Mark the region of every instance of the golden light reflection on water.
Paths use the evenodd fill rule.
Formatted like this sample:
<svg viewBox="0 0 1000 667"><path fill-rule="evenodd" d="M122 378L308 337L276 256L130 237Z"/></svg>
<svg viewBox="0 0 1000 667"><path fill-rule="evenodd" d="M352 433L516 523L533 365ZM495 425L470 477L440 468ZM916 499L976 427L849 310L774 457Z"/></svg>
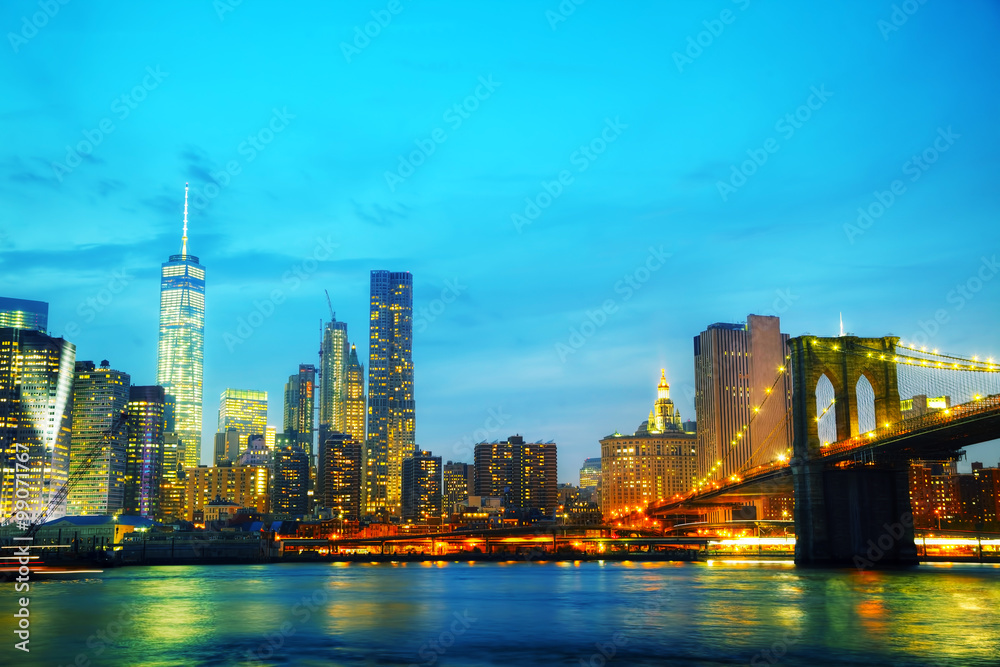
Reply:
<svg viewBox="0 0 1000 667"><path fill-rule="evenodd" d="M861 622L868 634L881 639L887 632L886 613L886 609L881 599L875 598L867 598L859 601L856 607L857 614Z"/></svg>
<svg viewBox="0 0 1000 667"><path fill-rule="evenodd" d="M184 644L214 632L212 627L206 627L205 618L212 610L217 591L216 582L212 580L205 581L194 577L166 577L162 578L150 578L142 583L136 603L137 611L131 628L139 641L147 641L159 644Z"/></svg>
<svg viewBox="0 0 1000 667"><path fill-rule="evenodd" d="M594 629L628 632L632 646L662 647L679 640L697 646L724 646L733 664L746 664L756 651L786 640L791 643L785 664L826 664L825 657L835 654L844 665L862 654L883 665L902 657L910 664L950 660L952 664L986 664L1000 653L1000 574L994 566L923 567L904 571L812 570L777 565L719 562L715 565L664 562L462 563L436 562L372 565L360 563L194 568L123 568L92 582L47 582L38 586L31 613L52 632L65 635L69 656L46 664L68 664L93 630L105 627L124 598L138 607L118 656L106 664L183 664L181 653L222 646L237 651L290 621L296 631L295 642L312 642L314 646L351 645L361 656L383 644L411 652L455 621L454 614L470 609L482 619L462 641L477 646L502 646L511 641L577 641L592 646ZM323 601L308 615L293 613L294 605L310 594ZM469 654L448 653L449 664L469 664ZM540 637L537 618L545 618L545 630Z"/></svg>

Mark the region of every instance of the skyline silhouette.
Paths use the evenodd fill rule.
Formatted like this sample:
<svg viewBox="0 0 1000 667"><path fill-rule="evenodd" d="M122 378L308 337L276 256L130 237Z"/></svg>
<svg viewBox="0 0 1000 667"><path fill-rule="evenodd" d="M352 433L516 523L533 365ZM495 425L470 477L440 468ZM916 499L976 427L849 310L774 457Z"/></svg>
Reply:
<svg viewBox="0 0 1000 667"><path fill-rule="evenodd" d="M601 436L635 430L654 396L660 367L666 369L682 419L694 419L692 338L713 322L742 322L748 314L777 314L788 334L837 335L841 312L846 330L866 337L893 334L951 352L996 357L996 191L992 184L997 85L983 76L998 64L997 7L984 1L949 7L925 4L902 21L887 7L857 2L787 12L743 1L677 8L638 3L631 12L587 2L565 17L546 7L433 7L407 4L365 41L357 32L389 10L382 4L280 16L263 7L121 8L110 14L86 5L65 5L29 38L9 41L4 108L10 139L2 168L4 295L50 302L50 331L76 343L79 359L107 360L142 384L155 383L159 265L180 250L184 181L192 182L188 248L207 269L204 434L213 434L218 395L227 387L268 390L271 424L280 425L280 388L299 363L316 363L321 319L328 317L324 288L367 365L368 271L382 268L413 273L416 443L447 459L462 460L456 447L484 429L490 441L516 433L560 444L560 481L573 481L584 458L597 455ZM237 328L278 289L283 302L244 338ZM12 3L0 15L16 36L34 4ZM969 459L996 463L1000 446L970 448Z"/></svg>

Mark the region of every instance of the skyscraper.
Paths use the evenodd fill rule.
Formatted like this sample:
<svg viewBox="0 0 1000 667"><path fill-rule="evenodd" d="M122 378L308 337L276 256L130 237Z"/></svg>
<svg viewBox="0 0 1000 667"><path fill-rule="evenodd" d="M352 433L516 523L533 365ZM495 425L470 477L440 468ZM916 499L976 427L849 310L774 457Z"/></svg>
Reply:
<svg viewBox="0 0 1000 667"><path fill-rule="evenodd" d="M353 439L360 443L365 443L365 410L366 406L364 388L364 368L359 362L355 345L351 345L350 353L347 365L346 380L345 421L345 433L349 434Z"/></svg>
<svg viewBox="0 0 1000 667"><path fill-rule="evenodd" d="M72 438L70 453L70 475L76 479L69 493L67 513L71 515L99 515L120 513L124 509L126 460L128 447L128 423L117 418L126 412L129 400L130 374L111 369L106 359L98 368L92 361L76 361L73 387Z"/></svg>
<svg viewBox="0 0 1000 667"><path fill-rule="evenodd" d="M0 330L0 470L0 517L7 518L15 513L17 500L26 500L28 514L34 516L40 513L66 483L69 472L72 408L72 392L76 347L62 338L53 338L35 330L3 326ZM28 481L28 498L16 498L18 479ZM61 518L65 513L65 504L61 503L50 511L48 519ZM17 463L28 467L27 474L18 471ZM23 460L24 451L28 454L27 464ZM17 454L22 454L22 461L17 460Z"/></svg>
<svg viewBox="0 0 1000 667"><path fill-rule="evenodd" d="M230 427L224 432L219 432L215 433L213 462L213 466L234 465L241 453L241 437L239 432L236 428Z"/></svg>
<svg viewBox="0 0 1000 667"><path fill-rule="evenodd" d="M441 456L432 456L431 452L417 450L403 460L401 474L402 518L425 522L429 519L440 519L442 510L442 485Z"/></svg>
<svg viewBox="0 0 1000 667"><path fill-rule="evenodd" d="M273 465L273 490L271 501L273 513L283 515L300 516L305 514L309 511L308 502L308 489L310 473L309 466L309 460L305 452L296 444L292 444L275 451Z"/></svg>
<svg viewBox="0 0 1000 667"><path fill-rule="evenodd" d="M284 432L288 434L293 432L297 434L298 441L312 460L315 450L313 444L316 367L310 364L299 364L298 373L290 376L285 386L284 399Z"/></svg>
<svg viewBox="0 0 1000 667"><path fill-rule="evenodd" d="M369 514L384 510L396 515L400 512L402 462L405 456L414 450L415 438L414 375L412 359L412 277L410 272L371 271L368 432L366 447L366 509Z"/></svg>
<svg viewBox="0 0 1000 667"><path fill-rule="evenodd" d="M738 472L745 463L760 464L770 461L792 445L792 422L786 415L791 406L791 376L786 370L786 346L789 335L780 333L779 317L749 315L746 324L713 324L694 339L695 369L695 407L697 415L697 475L699 484L711 479L724 479Z"/></svg>
<svg viewBox="0 0 1000 667"><path fill-rule="evenodd" d="M163 465L165 425L164 414L166 403L164 389L158 386L132 386L129 391L128 412L128 444L126 453L124 514L153 518L159 517L160 488L163 477Z"/></svg>
<svg viewBox="0 0 1000 667"><path fill-rule="evenodd" d="M581 490L590 487L596 488L599 485L601 477L601 457L586 458L580 470L580 484Z"/></svg>
<svg viewBox="0 0 1000 667"><path fill-rule="evenodd" d="M161 467L160 494L157 519L174 518L180 518L184 516L184 506L186 483L184 479L182 449L178 437L175 432L176 425L175 414L175 399L169 394L164 395L164 443Z"/></svg>
<svg viewBox="0 0 1000 667"><path fill-rule="evenodd" d="M161 277L160 316L157 373L157 382L176 401L175 432L179 438L185 467L197 467L201 459L205 293L205 269L199 262L199 257L187 254L187 207L188 187L186 183L185 191L184 224L181 253L170 257L162 266Z"/></svg>
<svg viewBox="0 0 1000 667"><path fill-rule="evenodd" d="M321 345L321 365L320 372L322 379L319 414L319 442L323 443L332 431L346 433L345 418L346 376L349 347L346 323L337 321L334 315L332 320L325 325Z"/></svg>
<svg viewBox="0 0 1000 667"><path fill-rule="evenodd" d="M231 429L235 429L240 435L239 442L240 452L245 449L249 436L256 434L264 436L266 430L267 422L267 391L245 390L226 388L220 396L218 426L217 433L224 433Z"/></svg>
<svg viewBox="0 0 1000 667"><path fill-rule="evenodd" d="M448 461L443 468L443 488L444 504L443 511L452 513L455 505L466 502L469 496L474 494L474 481L475 466L467 463Z"/></svg>
<svg viewBox="0 0 1000 667"><path fill-rule="evenodd" d="M350 435L333 431L321 447L323 465L317 476L323 490L322 495L318 496L322 506L331 509L335 517L341 515L345 519L356 520L360 518L361 504L361 478L362 444Z"/></svg>
<svg viewBox="0 0 1000 667"><path fill-rule="evenodd" d="M39 301L4 297L0 297L0 327L10 327L20 329L34 330L44 334L47 330L48 303Z"/></svg>
<svg viewBox="0 0 1000 667"><path fill-rule="evenodd" d="M178 518L184 517L184 507L186 484L186 480L180 476L183 475L180 446L177 436L171 432L164 434L164 444L161 468L160 495L157 519Z"/></svg>

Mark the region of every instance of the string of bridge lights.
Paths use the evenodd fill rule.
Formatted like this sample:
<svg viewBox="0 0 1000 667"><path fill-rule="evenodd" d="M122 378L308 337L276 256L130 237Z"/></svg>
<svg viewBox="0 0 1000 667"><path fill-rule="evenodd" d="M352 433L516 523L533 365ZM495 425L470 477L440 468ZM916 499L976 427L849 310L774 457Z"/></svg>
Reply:
<svg viewBox="0 0 1000 667"><path fill-rule="evenodd" d="M952 354L941 353L936 349L928 351L926 346L907 345L901 342L895 346L895 352L886 354L886 351L859 346L856 349L865 351L866 358L874 358L877 354L879 360L945 370L953 370L979 372L1000 372L1000 367L991 356L984 361L979 360L978 355L968 357ZM821 348L824 344L817 339L812 339L811 344ZM830 348L836 351L841 351L840 345L831 343ZM858 354L853 348L844 348L844 352ZM932 359L910 355L921 354L938 358ZM899 350L908 350L909 352L899 352ZM949 361L939 361L943 359Z"/></svg>
<svg viewBox="0 0 1000 667"><path fill-rule="evenodd" d="M845 348L843 352L861 355L882 361L921 368L971 372L1000 372L1000 367L992 357L980 362L978 355L970 357L941 353L936 349L929 351L925 346L907 345L900 340L892 353L860 346L856 348ZM702 479L696 481L692 489L693 495L713 481L713 476L731 456L735 454L735 447L744 436L781 379L787 371L786 366L781 366L775 379L771 386L765 389L765 396L760 406L753 407L751 416L748 422L742 426L730 444L731 448L713 465ZM836 405L834 397L815 419L818 423ZM819 339L811 339L810 344L820 347L825 346ZM778 454L775 461L784 462L788 458L783 454ZM835 351L842 351L839 344L833 343L828 346ZM739 473L730 477L731 481L739 481ZM911 354L920 354L936 358L929 359ZM867 436L873 438L876 432L872 431ZM977 394L974 400L978 400L982 397ZM791 355L786 355L786 361L791 359ZM892 424L886 423L884 427L889 428ZM829 446L830 442L825 442L822 446Z"/></svg>
<svg viewBox="0 0 1000 667"><path fill-rule="evenodd" d="M723 464L727 459L735 453L735 447L747 432L768 399L774 392L774 388L787 372L787 367L783 365L779 367L777 375L771 386L765 389L765 396L760 405L752 408L752 413L749 420L740 428L735 437L731 442L731 448L713 465L702 479L696 481L692 489L692 493L697 493L700 489L711 481L713 475ZM790 361L791 355L786 355L785 359Z"/></svg>
<svg viewBox="0 0 1000 667"><path fill-rule="evenodd" d="M750 455L738 472L729 478L731 481L738 482L746 471L753 468L754 455L767 449L768 445L781 427L785 426L791 412L790 408L775 425L761 443L757 447L755 452L752 451ZM773 460L766 463L784 463L788 458L791 448L786 448L785 451L778 453ZM764 461L762 463L757 465L764 465Z"/></svg>
<svg viewBox="0 0 1000 667"><path fill-rule="evenodd" d="M844 353L849 353L861 356L862 351L865 357L896 364L905 367L939 370L985 373L999 372L1000 368L991 356L984 361L980 361L977 354L971 357L942 353L935 349L928 351L927 346L908 345L901 340L890 354L883 350L859 346L844 349ZM834 401L816 418L817 422L833 407ZM862 435L870 439L876 437L877 428ZM810 343L820 347L825 344L814 338ZM976 393L972 398L976 401L982 400L982 394ZM829 345L835 351L840 351L840 346L835 343ZM887 422L881 428L889 429L893 425ZM823 442L822 447L830 446L831 442ZM945 415L950 411L945 410Z"/></svg>

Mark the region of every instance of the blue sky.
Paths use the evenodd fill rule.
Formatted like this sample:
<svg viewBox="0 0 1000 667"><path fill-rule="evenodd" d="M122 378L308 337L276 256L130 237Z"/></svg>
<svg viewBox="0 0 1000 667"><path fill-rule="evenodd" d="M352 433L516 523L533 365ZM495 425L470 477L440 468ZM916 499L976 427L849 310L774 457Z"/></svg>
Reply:
<svg viewBox="0 0 1000 667"><path fill-rule="evenodd" d="M635 429L651 407L660 368L665 367L683 418L693 418L693 336L714 321L743 321L748 313L780 314L785 332L835 335L840 311L847 329L862 336L894 333L909 341L939 309L949 317L927 341L947 352L998 356L998 280L988 281L959 308L951 294L1000 250L996 177L1000 7L988 1L905 3L913 14L894 13L894 2L790 3L716 0L709 2L384 2L265 4L200 1L163 3L67 2L46 18L37 2L7 1L0 7L3 147L0 151L2 295L48 301L53 334L75 323L79 359L109 360L142 385L155 380L159 264L179 249L184 181L203 197L190 211L190 249L208 269L204 432L214 433L218 396L225 387L266 389L271 397L271 422L281 427L280 390L299 363L315 362L326 288L365 362L369 269L409 270L414 274L417 441L446 459L469 460L461 443L515 434L559 443L560 481L575 481L582 458L598 455L601 436ZM276 293L282 302L240 343L232 343L239 321ZM571 335L610 300L610 314L575 346ZM893 181L901 181L884 212L858 227L858 208L888 201ZM970 449L970 458L997 463L1000 447ZM103 292L116 273L126 285L110 298ZM88 156L71 153L88 139L94 145ZM918 165L910 160L927 150L935 161Z"/></svg>

